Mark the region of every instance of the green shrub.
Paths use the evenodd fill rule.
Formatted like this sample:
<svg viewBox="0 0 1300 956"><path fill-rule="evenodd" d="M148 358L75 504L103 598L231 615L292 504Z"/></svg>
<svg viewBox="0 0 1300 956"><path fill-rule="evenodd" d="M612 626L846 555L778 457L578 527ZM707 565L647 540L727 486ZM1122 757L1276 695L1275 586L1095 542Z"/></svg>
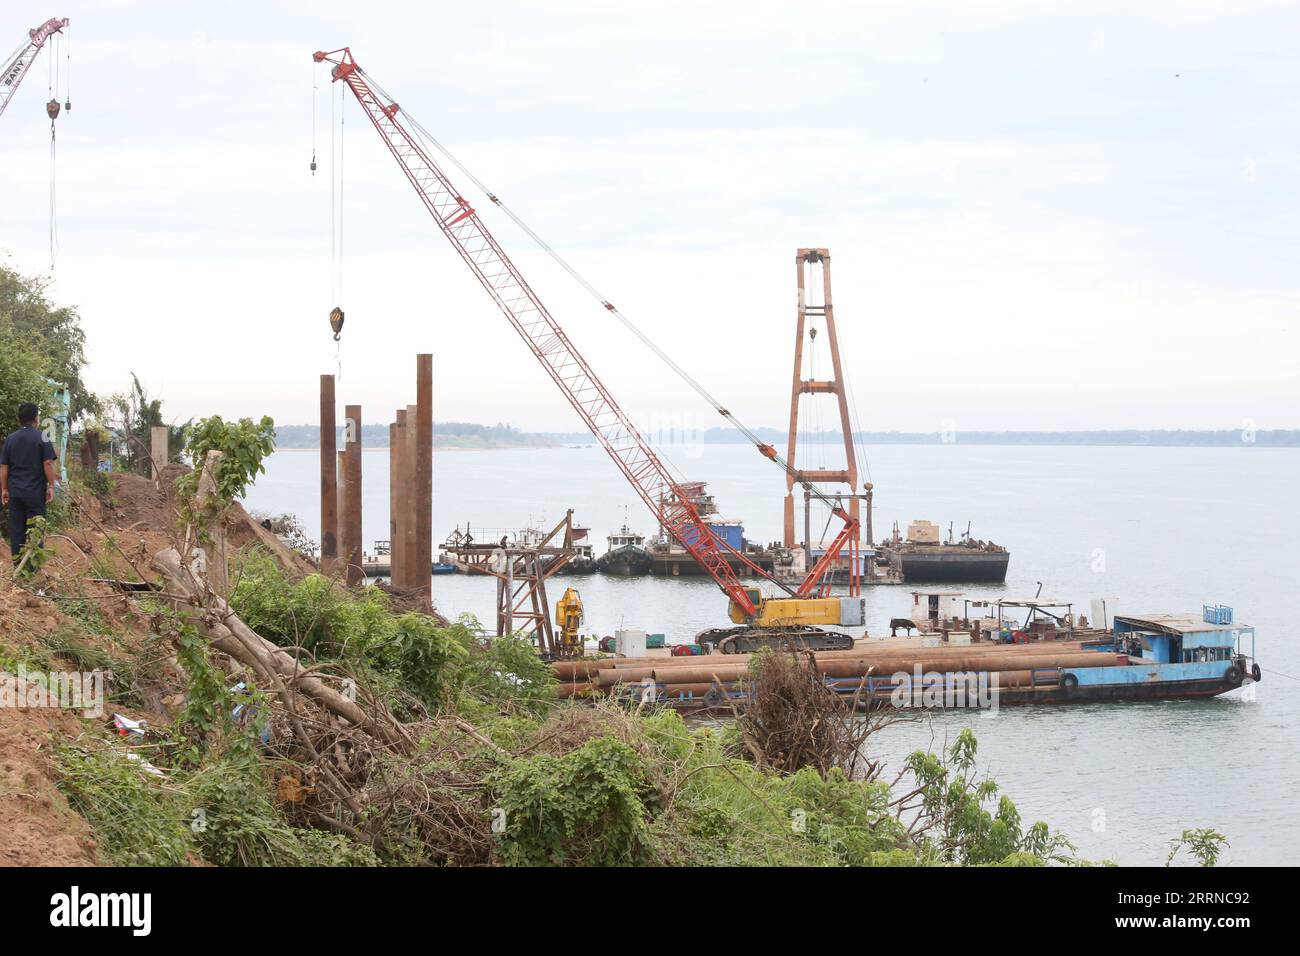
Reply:
<svg viewBox="0 0 1300 956"><path fill-rule="evenodd" d="M253 630L280 646L299 645L318 659L340 660L402 714L404 698L410 697L429 709L465 708L483 718L506 709L535 709L553 701L554 674L527 641L514 637L480 640L477 622L469 616L443 627L428 615L416 613L393 614L388 595L375 587L348 591L317 574L295 582L273 559L260 553L242 556L231 598L232 607Z"/></svg>
<svg viewBox="0 0 1300 956"><path fill-rule="evenodd" d="M997 783L976 775L977 742L970 728L964 728L945 753L939 755L918 751L908 758L907 767L921 793L920 812L930 826L929 849L943 862L961 865L1022 864L1026 854L1047 862L1071 862L1074 847L1068 840L1038 822L1024 832L1019 811L1006 795L999 797ZM996 811L992 812L985 805L997 798Z"/></svg>
<svg viewBox="0 0 1300 956"><path fill-rule="evenodd" d="M501 837L501 857L510 865L635 865L649 861L651 848L647 803L653 803L654 793L640 755L628 745L611 738L597 738L562 756L540 755L519 761L490 778L506 822Z"/></svg>
<svg viewBox="0 0 1300 956"><path fill-rule="evenodd" d="M257 475L265 473L264 460L274 451L274 423L270 417L264 416L256 423L246 417L236 422L225 422L220 415L196 421L185 429L186 451L195 469L177 479L177 486L185 497L192 497L197 490L200 473L209 451L220 451L222 455L213 475L217 498L225 503L242 497Z"/></svg>
<svg viewBox="0 0 1300 956"><path fill-rule="evenodd" d="M469 658L469 649L450 628L440 628L430 616L406 612L382 626L371 629L360 645L360 651L369 663L396 676L405 691L412 694L428 706L435 707L445 702L452 673Z"/></svg>
<svg viewBox="0 0 1300 956"><path fill-rule="evenodd" d="M522 711L535 714L554 704L555 675L550 665L542 661L529 641L516 636L495 637L482 641L477 635L477 620L466 614L449 631L470 651L451 678L457 697L457 706L469 716L480 717L493 713Z"/></svg>

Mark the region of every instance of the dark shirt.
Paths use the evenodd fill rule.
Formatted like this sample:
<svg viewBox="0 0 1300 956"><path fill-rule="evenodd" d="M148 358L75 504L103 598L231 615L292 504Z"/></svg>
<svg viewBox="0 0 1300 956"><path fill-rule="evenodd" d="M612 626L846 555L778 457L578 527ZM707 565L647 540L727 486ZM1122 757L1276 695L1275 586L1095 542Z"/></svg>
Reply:
<svg viewBox="0 0 1300 956"><path fill-rule="evenodd" d="M45 439L42 432L34 426L24 426L7 437L0 452L0 464L9 466L8 487L11 497L17 499L44 499L48 487L44 471L44 462L56 460L57 456L51 443Z"/></svg>

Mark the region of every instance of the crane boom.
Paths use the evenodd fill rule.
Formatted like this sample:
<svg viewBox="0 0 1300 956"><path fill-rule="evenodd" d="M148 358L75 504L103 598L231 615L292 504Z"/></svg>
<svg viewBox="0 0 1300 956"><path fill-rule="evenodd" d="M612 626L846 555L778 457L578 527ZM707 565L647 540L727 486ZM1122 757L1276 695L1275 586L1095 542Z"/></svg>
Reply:
<svg viewBox="0 0 1300 956"><path fill-rule="evenodd" d="M0 114L2 114L39 53L49 38L70 24L68 18L51 18L41 25L29 31L29 40L21 45L9 61L5 63L0 79Z"/></svg>
<svg viewBox="0 0 1300 956"><path fill-rule="evenodd" d="M690 499L562 329L469 204L398 118L398 104L382 102L346 47L339 50L314 53L314 60L333 62L332 77L347 84L436 223L650 510L748 617L758 609Z"/></svg>
<svg viewBox="0 0 1300 956"><path fill-rule="evenodd" d="M459 192L414 134L399 119L400 107L366 76L347 47L313 53L314 62L330 62L332 80L346 83L435 222L664 529L683 546L731 599L731 618L738 624L802 629L810 643L819 639L825 647L853 646L849 638L815 630L815 624L861 624L861 600L856 612L831 596L823 579L845 546L850 550L850 596L857 597L856 519L782 460L773 447L757 442L759 451L794 475L803 486L831 506L846 525L796 591L782 584L790 599L766 599L757 588L746 588L732 565L732 557L763 574L751 561L712 533L691 499L568 337L492 235L471 204ZM735 631L715 631L711 638L740 649ZM604 308L618 315L612 304L604 300Z"/></svg>

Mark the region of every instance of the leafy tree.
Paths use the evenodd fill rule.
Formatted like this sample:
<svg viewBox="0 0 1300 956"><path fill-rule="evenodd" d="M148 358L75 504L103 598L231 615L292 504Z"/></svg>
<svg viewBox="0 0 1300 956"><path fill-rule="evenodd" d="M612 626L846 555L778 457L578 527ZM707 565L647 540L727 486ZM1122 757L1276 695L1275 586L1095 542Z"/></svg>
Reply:
<svg viewBox="0 0 1300 956"><path fill-rule="evenodd" d="M52 390L47 380L49 364L36 343L15 331L0 311L0 436L17 428L17 407L24 402L35 402L45 407L52 397Z"/></svg>
<svg viewBox="0 0 1300 956"><path fill-rule="evenodd" d="M247 417L235 422L226 422L219 415L199 420L187 429L186 451L194 467L194 472L185 479L192 486L185 489L192 494L197 487L197 478L208 452L216 449L223 454L215 475L217 495L223 503L242 498L248 486L257 476L265 471L263 460L274 451L274 422L269 416L263 416L257 424Z"/></svg>
<svg viewBox="0 0 1300 956"><path fill-rule="evenodd" d="M912 831L928 838L942 862L962 865L1023 864L1071 861L1074 847L1064 836L1054 833L1041 821L1024 830L1018 810L1007 796L999 794L996 782L978 776L976 765L977 743L971 728L964 728L942 756L922 751L913 752L906 765L916 781L916 789L903 799L904 814L917 813L918 819ZM985 806L996 799L996 811L991 811Z"/></svg>
<svg viewBox="0 0 1300 956"><path fill-rule="evenodd" d="M0 383L0 398L12 406L9 362L11 350L18 349L35 356L40 376L50 378L69 387L72 420L97 409L97 402L80 377L85 361L85 338L76 307L55 307L45 295L51 281L47 278L23 275L5 266L0 266L0 369L6 381ZM42 391L27 391L21 401L39 401L48 396L42 381Z"/></svg>
<svg viewBox="0 0 1300 956"><path fill-rule="evenodd" d="M124 466L129 470L146 473L152 445L151 428L165 426L169 428L169 445L171 461L177 460L184 445L187 424L164 423L162 412L162 400L149 396L136 374L132 371L130 391L110 396L107 402L111 415L107 424L118 436L122 444L118 451Z"/></svg>

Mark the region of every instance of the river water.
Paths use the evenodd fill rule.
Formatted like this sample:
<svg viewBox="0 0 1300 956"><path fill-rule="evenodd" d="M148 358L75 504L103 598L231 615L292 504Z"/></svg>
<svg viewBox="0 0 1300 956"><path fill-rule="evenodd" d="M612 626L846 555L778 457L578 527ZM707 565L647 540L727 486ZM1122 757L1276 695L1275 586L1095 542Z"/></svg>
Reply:
<svg viewBox="0 0 1300 956"><path fill-rule="evenodd" d="M1033 597L1042 582L1042 597L1072 602L1086 614L1091 598L1106 598L1112 612L1199 612L1203 602L1233 605L1237 622L1255 626L1264 678L1251 701L1238 692L1208 701L1004 708L990 717L966 711L889 727L872 745L896 769L910 750L938 746L969 725L980 739L980 764L1016 802L1026 822L1041 819L1067 833L1085 857L1131 864L1162 864L1171 838L1185 828L1213 826L1231 840L1224 863L1294 864L1300 853L1300 655L1288 624L1299 564L1300 506L1295 491L1300 449L968 446L948 444L867 448L876 497L877 538L895 522L924 518L1006 545L1012 554L1006 586L952 586L977 596ZM551 527L571 507L603 551L604 535L626 522L649 536L653 520L600 449L588 447L435 453L434 545L458 523L488 528ZM623 625L663 633L675 644L724 619L726 599L707 579L611 578L595 575L557 579L581 588L589 630L604 635ZM780 538L784 477L747 445L699 445L668 450L685 477L709 481L723 517L743 519L750 541ZM245 502L252 510L297 514L310 535L319 536L319 453L313 449L276 452ZM487 578L442 574L433 578L434 601L447 616L468 612L492 621L495 584ZM376 448L363 455L365 542L388 538L388 452ZM868 627L873 634L909 609L909 587L866 588ZM814 537L826 522L814 515Z"/></svg>

